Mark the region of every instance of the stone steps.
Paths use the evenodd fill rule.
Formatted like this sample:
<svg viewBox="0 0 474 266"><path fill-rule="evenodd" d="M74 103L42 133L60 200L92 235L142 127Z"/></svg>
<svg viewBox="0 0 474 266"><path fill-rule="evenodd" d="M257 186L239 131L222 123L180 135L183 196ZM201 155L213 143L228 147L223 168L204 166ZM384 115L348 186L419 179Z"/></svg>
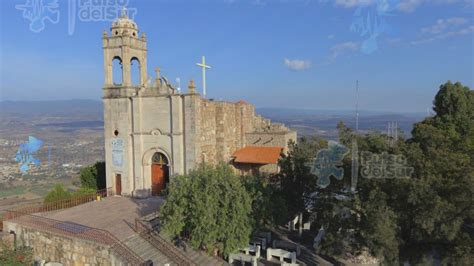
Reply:
<svg viewBox="0 0 474 266"><path fill-rule="evenodd" d="M126 239L123 243L138 255L144 260L153 260L153 265L162 266L168 263L171 265L176 265L173 260L168 257L161 252L155 247L151 244L145 239L137 234L136 234ZM193 262L197 265L215 266L228 265L225 261L210 256L205 253L206 252L193 250L192 248L188 247L185 252L183 249L179 249L184 256ZM158 233L153 231L150 236L155 237ZM172 243L168 242L170 245L174 245Z"/></svg>
<svg viewBox="0 0 474 266"><path fill-rule="evenodd" d="M183 255L187 258L194 262L197 265L204 265L215 266L228 265L226 261L210 256L204 252L202 251L198 251L194 250L189 246L188 246L185 251L181 248L175 248L179 250L180 250ZM162 238L166 240L169 244L174 246L169 240L160 235L158 235ZM158 232L154 231L151 235L155 236L159 234Z"/></svg>
<svg viewBox="0 0 474 266"><path fill-rule="evenodd" d="M172 260L167 257L158 250L148 242L137 234L135 234L124 241L124 244L128 246L132 250L144 260L153 260L153 265L162 266L168 263L171 265L175 265Z"/></svg>
<svg viewBox="0 0 474 266"><path fill-rule="evenodd" d="M154 212L142 217L141 220L146 223L152 228L160 227L158 226L160 225L159 218L159 212L157 211L155 212Z"/></svg>
<svg viewBox="0 0 474 266"><path fill-rule="evenodd" d="M187 258L199 266L202 265L211 266L230 265L226 261L221 259L210 256L202 251L193 250L188 244L185 252L183 248L179 248L174 245L171 240L160 234L159 235L160 223L158 215L158 211L141 218L142 221L150 227L155 229L151 232L151 236L166 240L168 244L174 247L178 250Z"/></svg>

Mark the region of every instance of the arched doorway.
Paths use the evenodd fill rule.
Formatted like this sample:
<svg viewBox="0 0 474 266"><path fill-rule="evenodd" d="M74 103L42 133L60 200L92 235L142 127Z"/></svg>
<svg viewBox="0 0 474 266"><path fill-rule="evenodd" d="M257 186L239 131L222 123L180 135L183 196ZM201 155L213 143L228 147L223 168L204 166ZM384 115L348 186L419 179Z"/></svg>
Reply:
<svg viewBox="0 0 474 266"><path fill-rule="evenodd" d="M159 152L155 152L152 158L151 172L152 194L153 196L157 196L161 194L163 189L164 189L166 184L169 180L169 173L168 160L164 154Z"/></svg>

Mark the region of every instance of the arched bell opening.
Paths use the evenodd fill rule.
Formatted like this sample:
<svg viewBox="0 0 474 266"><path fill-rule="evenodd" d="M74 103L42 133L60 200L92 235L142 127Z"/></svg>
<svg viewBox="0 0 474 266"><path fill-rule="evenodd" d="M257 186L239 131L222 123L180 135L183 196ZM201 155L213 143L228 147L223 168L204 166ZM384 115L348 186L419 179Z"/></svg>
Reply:
<svg viewBox="0 0 474 266"><path fill-rule="evenodd" d="M142 85L143 81L141 79L141 64L140 60L136 57L133 57L130 62L130 68L131 80L131 84L134 86L138 86Z"/></svg>
<svg viewBox="0 0 474 266"><path fill-rule="evenodd" d="M112 81L114 86L121 86L123 83L123 68L122 59L118 56L117 56L113 58L112 63Z"/></svg>

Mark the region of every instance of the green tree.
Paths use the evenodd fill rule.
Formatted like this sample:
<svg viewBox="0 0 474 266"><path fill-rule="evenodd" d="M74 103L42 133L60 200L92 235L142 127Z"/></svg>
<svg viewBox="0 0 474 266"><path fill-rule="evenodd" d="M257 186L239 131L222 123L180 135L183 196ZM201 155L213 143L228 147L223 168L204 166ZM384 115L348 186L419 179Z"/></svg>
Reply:
<svg viewBox="0 0 474 266"><path fill-rule="evenodd" d="M474 261L474 242L463 227L468 224L472 224L474 220L473 198L474 190L474 102L473 91L459 83L453 84L449 81L442 85L433 102L436 115L416 124L412 132L412 137L404 148L406 155L415 168L414 179L408 188L404 210L410 215L401 221L405 255L410 259L416 260L416 254L412 254L413 251L419 252L431 252L436 251L446 263L459 265L467 261Z"/></svg>
<svg viewBox="0 0 474 266"><path fill-rule="evenodd" d="M368 151L374 153L404 154L407 158L407 162L416 169L411 179L369 179L359 176L356 193L349 193L351 174L351 152L343 159L344 181L333 180L327 188L314 187L316 177L312 177L306 165L318 150L304 141L291 146L289 154L281 160L280 189L290 215L302 210L307 206L311 206L313 212L317 214L316 227L322 226L327 232L321 247L321 253L343 257L347 253L356 254L367 247L372 255L382 259L387 264L396 264L408 260L415 264L428 263L430 256L436 254L444 265L467 265L474 260L474 241L466 229L474 224L473 196L474 192L474 95L473 91L459 83L447 82L441 86L433 102L436 115L428 118L414 125L411 140L401 140L389 147L386 135L374 132L365 135L357 134L340 122L338 126L340 143L351 149L353 140L357 141L359 151Z"/></svg>
<svg viewBox="0 0 474 266"><path fill-rule="evenodd" d="M203 164L187 175L174 178L167 190L167 199L161 208L160 213L163 224L163 231L173 237L188 237L193 248L206 250L211 253L218 249L225 256L248 244L253 225L252 212L252 202L251 195L245 188L240 177L236 176L228 165L222 163L215 166Z"/></svg>
<svg viewBox="0 0 474 266"><path fill-rule="evenodd" d="M289 152L283 155L279 162L280 172L276 176L274 182L276 183L275 194L279 195L284 204L280 211L286 211L285 215L280 215L285 220L280 220L279 223L287 222L293 217L301 213L305 213L311 201L311 195L316 191L316 178L311 172L311 164L316 155L317 151L323 148L327 147L327 141L317 137L308 138L302 137L297 144L293 142L289 143Z"/></svg>
<svg viewBox="0 0 474 266"><path fill-rule="evenodd" d="M49 203L53 202L70 198L72 196L71 192L70 192L64 188L64 186L60 184L56 184L53 189L46 195L44 199L44 203Z"/></svg>
<svg viewBox="0 0 474 266"><path fill-rule="evenodd" d="M352 164L351 157L351 152L343 159L344 179L340 181L332 178L330 186L323 188L317 187L313 205L313 212L317 213L317 227L322 226L326 232L326 236L321 246L321 253L334 256L344 256L348 253L356 255L366 248L372 255L389 263L394 263L398 256L399 243L398 238L397 215L391 204L391 191L399 186L396 180L364 179L359 172L356 194L350 192L351 168ZM398 147L388 147L386 135L374 132L363 135L357 134L351 129L345 126L343 122L339 122L337 127L339 132L339 142L348 148L352 148L352 141L357 141L359 151L369 151L375 153L387 152L394 153L399 153Z"/></svg>
<svg viewBox="0 0 474 266"><path fill-rule="evenodd" d="M99 190L104 189L106 188L105 167L105 162L96 162L94 165L85 167L81 170L80 174L81 186L83 188L87 188L95 190Z"/></svg>
<svg viewBox="0 0 474 266"><path fill-rule="evenodd" d="M252 212L251 217L253 221L253 227L254 231L261 229L267 226L274 226L286 222L288 219L287 215L286 202L282 197L278 189L267 176L260 176L242 176L241 179L252 200Z"/></svg>

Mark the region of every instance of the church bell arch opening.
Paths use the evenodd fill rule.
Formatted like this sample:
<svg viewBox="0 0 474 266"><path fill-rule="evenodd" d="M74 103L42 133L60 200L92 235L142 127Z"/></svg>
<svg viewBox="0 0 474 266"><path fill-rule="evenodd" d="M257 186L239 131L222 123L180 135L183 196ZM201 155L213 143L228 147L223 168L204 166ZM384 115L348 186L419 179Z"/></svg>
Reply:
<svg viewBox="0 0 474 266"><path fill-rule="evenodd" d="M119 56L115 56L112 60L112 81L114 85L122 85L123 81L123 65L122 60Z"/></svg>
<svg viewBox="0 0 474 266"><path fill-rule="evenodd" d="M140 60L136 57L132 57L130 61L130 69L131 79L130 79L133 86L138 86L142 85L143 81L141 79L141 64Z"/></svg>

